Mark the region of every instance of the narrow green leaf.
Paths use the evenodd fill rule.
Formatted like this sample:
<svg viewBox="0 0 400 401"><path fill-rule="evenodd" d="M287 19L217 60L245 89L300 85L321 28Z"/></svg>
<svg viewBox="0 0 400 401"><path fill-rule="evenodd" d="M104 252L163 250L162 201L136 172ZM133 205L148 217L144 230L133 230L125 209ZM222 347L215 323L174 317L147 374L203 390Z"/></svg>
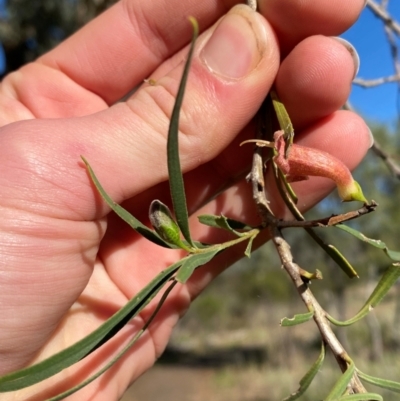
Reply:
<svg viewBox="0 0 400 401"><path fill-rule="evenodd" d="M304 376L299 383L300 385L297 391L284 399L283 401L295 401L304 394L314 379L321 367L325 357L325 346L323 342L321 345L321 351L318 358Z"/></svg>
<svg viewBox="0 0 400 401"><path fill-rule="evenodd" d="M400 262L400 252L398 251L393 251L387 248L386 247L385 252L391 260L398 262Z"/></svg>
<svg viewBox="0 0 400 401"><path fill-rule="evenodd" d="M282 319L280 323L282 327L287 327L296 325L304 323L312 319L314 315L313 311L302 314L298 314L296 315L292 318L288 318L286 317Z"/></svg>
<svg viewBox="0 0 400 401"><path fill-rule="evenodd" d="M92 382L99 377L117 362L139 339L148 327L155 317L171 291L174 287L177 281L174 281L167 289L164 293L156 308L148 320L144 325L140 331L133 337L125 347L98 371L87 379L81 382L77 385L45 401L59 401L64 399L68 396L75 393Z"/></svg>
<svg viewBox="0 0 400 401"><path fill-rule="evenodd" d="M216 215L199 215L198 218L199 222L205 225L212 227L225 229L232 232L237 235L243 234L235 230L243 230L248 231L254 228L242 222L232 219L228 218L223 215L218 216Z"/></svg>
<svg viewBox="0 0 400 401"><path fill-rule="evenodd" d="M113 201L103 188L96 176L93 170L86 159L82 155L81 157L86 167L90 177L96 188L104 200L113 211L124 221L129 225L136 231L144 237L150 241L159 245L167 248L171 248L171 245L166 242L154 231L150 229L143 224L126 210L122 207Z"/></svg>
<svg viewBox="0 0 400 401"><path fill-rule="evenodd" d="M114 336L153 299L178 269L186 258L172 265L162 272L155 278L122 308L97 329L92 333L73 345L45 360L33 366L0 377L0 393L18 390L32 385L42 381L83 359L102 345Z"/></svg>
<svg viewBox="0 0 400 401"><path fill-rule="evenodd" d="M104 366L97 372L89 378L81 382L77 385L51 398L45 401L60 401L73 394L85 387L99 377L104 373L118 361L137 341L143 333L143 330L140 330L128 344L108 363Z"/></svg>
<svg viewBox="0 0 400 401"><path fill-rule="evenodd" d="M282 182L286 189L287 194L288 194L295 204L299 203L298 202L298 198L292 187L287 180L287 178L285 174L278 168L280 178ZM277 154L276 150L273 154Z"/></svg>
<svg viewBox="0 0 400 401"><path fill-rule="evenodd" d="M335 227L344 231L354 236L360 240L380 249L382 249L388 257L392 260L396 262L400 262L400 252L390 250L384 242L380 240L377 240L366 237L365 235L358 231L353 228L350 227L343 224L339 224L335 226Z"/></svg>
<svg viewBox="0 0 400 401"><path fill-rule="evenodd" d="M205 264L209 262L221 249L214 249L214 250L207 252L198 253L189 255L179 269L176 275L175 280L183 284L188 280L193 273L196 268Z"/></svg>
<svg viewBox="0 0 400 401"><path fill-rule="evenodd" d="M250 258L251 256L253 242L256 237L256 235L251 237L250 238L247 244L246 249L244 253L246 257Z"/></svg>
<svg viewBox="0 0 400 401"><path fill-rule="evenodd" d="M303 269L300 269L299 272L302 278L306 280L322 280L323 278L322 272L320 270L316 269L316 271L312 273L307 271Z"/></svg>
<svg viewBox="0 0 400 401"><path fill-rule="evenodd" d="M195 19L191 17L190 21L193 26L193 36L188 56L185 65L178 92L172 114L169 129L167 145L167 149L168 169L172 201L177 222L181 230L184 237L191 247L194 247L191 237L189 228L188 213L186 202L184 183L180 164L179 151L179 121L180 111L182 104L191 61L193 54L195 41L198 35L199 28Z"/></svg>
<svg viewBox="0 0 400 401"><path fill-rule="evenodd" d="M350 278L358 278L359 276L355 269L353 267L350 263L345 257L334 245L330 244L323 243L321 246L326 252L337 264Z"/></svg>
<svg viewBox="0 0 400 401"><path fill-rule="evenodd" d="M343 395L344 391L345 393L346 388L353 376L355 369L354 363L351 363L348 367L346 371L341 375L338 381L337 381L325 400L326 401L336 401L340 400Z"/></svg>
<svg viewBox="0 0 400 401"><path fill-rule="evenodd" d="M357 373L360 378L361 379L366 382L376 386L382 388L398 393L400 393L400 382L397 382L385 379L374 377L366 374L357 369Z"/></svg>
<svg viewBox="0 0 400 401"><path fill-rule="evenodd" d="M344 273L346 273L349 278L359 278L358 274L351 264L339 250L335 246L326 243L318 236L314 230L310 228L305 228L306 231L314 240L336 263Z"/></svg>
<svg viewBox="0 0 400 401"><path fill-rule="evenodd" d="M400 264L397 263L390 266L383 275L372 293L364 305L356 315L352 318L346 321L341 322L335 319L329 315L326 316L332 323L338 326L347 326L352 324L358 321L368 314L368 313L380 303L390 289L396 282L400 276Z"/></svg>
<svg viewBox="0 0 400 401"><path fill-rule="evenodd" d="M273 106L281 129L284 131L285 135L284 137L287 142L286 149L286 154L293 142L294 134L294 129L288 113L283 103L279 99L275 91L276 90L271 90L270 94L272 101Z"/></svg>
<svg viewBox="0 0 400 401"><path fill-rule="evenodd" d="M383 397L381 395L373 393L363 393L361 394L357 394L347 395L342 397L337 401L383 401Z"/></svg>

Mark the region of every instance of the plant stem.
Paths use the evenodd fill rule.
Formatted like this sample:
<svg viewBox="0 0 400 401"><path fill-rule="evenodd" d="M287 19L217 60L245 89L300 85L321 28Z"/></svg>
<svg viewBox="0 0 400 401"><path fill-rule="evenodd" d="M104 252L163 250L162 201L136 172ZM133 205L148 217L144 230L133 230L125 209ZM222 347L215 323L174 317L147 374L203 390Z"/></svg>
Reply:
<svg viewBox="0 0 400 401"><path fill-rule="evenodd" d="M255 11L257 10L257 0L246 0L246 4Z"/></svg>
<svg viewBox="0 0 400 401"><path fill-rule="evenodd" d="M279 226L281 223L272 213L269 207L265 192L263 164L264 162L260 154L260 148L256 147L254 151L252 168L247 180L251 181L253 189L253 197L264 226L268 228L273 242L276 248L283 267L290 277L307 309L314 312L313 317L321 336L322 340L331 350L342 372L347 370L351 359L334 333L326 316L327 314L314 296L304 280L302 279L300 266L295 263L289 245L282 236ZM355 373L350 381L348 390L349 394L356 393L367 393L356 373ZM262 124L260 124L257 134L257 139L261 139L266 132L262 132ZM263 107L260 109L259 116L260 121L265 113L265 107L269 106L264 102Z"/></svg>

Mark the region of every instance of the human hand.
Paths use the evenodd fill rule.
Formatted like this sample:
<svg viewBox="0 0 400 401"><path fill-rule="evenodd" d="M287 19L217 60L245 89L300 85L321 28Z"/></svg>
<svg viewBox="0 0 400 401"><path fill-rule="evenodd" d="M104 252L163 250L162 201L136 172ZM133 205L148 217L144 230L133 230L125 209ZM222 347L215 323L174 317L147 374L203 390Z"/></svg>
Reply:
<svg viewBox="0 0 400 401"><path fill-rule="evenodd" d="M268 20L242 6L232 9L211 38L213 24L237 2L218 1L147 1L122 0L51 52L5 78L0 87L1 122L0 191L0 302L2 314L2 330L0 334L0 373L4 374L51 355L72 344L92 331L120 308L159 272L182 256L176 251L159 248L140 237L110 212L93 187L80 159L84 154L112 199L128 208L141 221L146 222L150 201L157 198L168 203L168 191L165 146L169 119L180 78L191 32L188 15L196 16L203 32L198 41L181 115L180 149L190 213L220 213L248 222L256 219L249 186L242 178L249 169L251 148L238 148L239 142L254 135L254 125L250 122L275 79L277 92L287 107L296 130L296 140L305 145L323 149L339 157L352 169L359 163L370 143L368 129L362 120L352 113L337 110L348 96L355 68L350 52L335 39L315 35L337 35L353 23L362 9L363 1L312 1L295 4L292 0L265 0L260 2L260 11ZM117 400L131 382L152 365L167 343L172 328L191 301L216 274L240 256L242 250L232 249L196 273L187 285L176 290L136 347L104 375L70 399ZM96 371L137 331L151 312L151 306L101 349L88 358L44 383L4 398L41 400L72 386ZM333 184L322 178L295 184L301 210L307 210L332 190ZM223 234L199 225L192 216L192 231L194 239L211 242L223 240ZM124 102L115 103L149 76L158 82L155 86L143 85ZM282 218L286 213L272 187L268 196ZM280 66L279 47L285 56Z"/></svg>

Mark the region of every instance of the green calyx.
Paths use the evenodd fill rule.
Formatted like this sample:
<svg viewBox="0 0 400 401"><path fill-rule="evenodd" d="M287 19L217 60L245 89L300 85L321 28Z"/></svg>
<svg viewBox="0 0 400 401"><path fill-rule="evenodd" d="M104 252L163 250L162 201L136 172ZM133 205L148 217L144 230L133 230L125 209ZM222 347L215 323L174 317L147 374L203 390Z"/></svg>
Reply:
<svg viewBox="0 0 400 401"><path fill-rule="evenodd" d="M367 204L369 203L367 199L365 197L361 188L361 187L357 181L353 180L352 184L350 188L347 187L343 189L338 188L339 194L339 195L344 202L357 201L364 202L362 203Z"/></svg>
<svg viewBox="0 0 400 401"><path fill-rule="evenodd" d="M179 227L173 218L171 213L168 207L164 204L158 200L154 200L151 204L149 210L149 218L152 225L157 233L161 238L167 242L187 251L190 251L189 247L182 241Z"/></svg>

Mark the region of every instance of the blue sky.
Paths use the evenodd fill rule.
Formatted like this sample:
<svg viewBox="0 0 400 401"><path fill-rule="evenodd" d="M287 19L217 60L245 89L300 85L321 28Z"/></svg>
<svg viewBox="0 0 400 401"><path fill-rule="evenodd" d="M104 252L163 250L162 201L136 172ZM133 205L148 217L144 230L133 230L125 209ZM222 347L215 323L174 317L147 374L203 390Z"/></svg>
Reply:
<svg viewBox="0 0 400 401"><path fill-rule="evenodd" d="M356 24L341 36L353 44L359 54L361 61L358 77L366 79L372 79L394 74L394 68L389 46L387 42L382 22L366 7ZM395 83L379 85L378 87L365 89L354 85L350 98L351 103L360 114L369 121L374 122L387 123L393 126L398 118L398 108L400 108L400 95L398 95L399 86ZM391 0L389 3L389 11L396 21L400 21L400 0ZM400 46L400 39L398 43Z"/></svg>

